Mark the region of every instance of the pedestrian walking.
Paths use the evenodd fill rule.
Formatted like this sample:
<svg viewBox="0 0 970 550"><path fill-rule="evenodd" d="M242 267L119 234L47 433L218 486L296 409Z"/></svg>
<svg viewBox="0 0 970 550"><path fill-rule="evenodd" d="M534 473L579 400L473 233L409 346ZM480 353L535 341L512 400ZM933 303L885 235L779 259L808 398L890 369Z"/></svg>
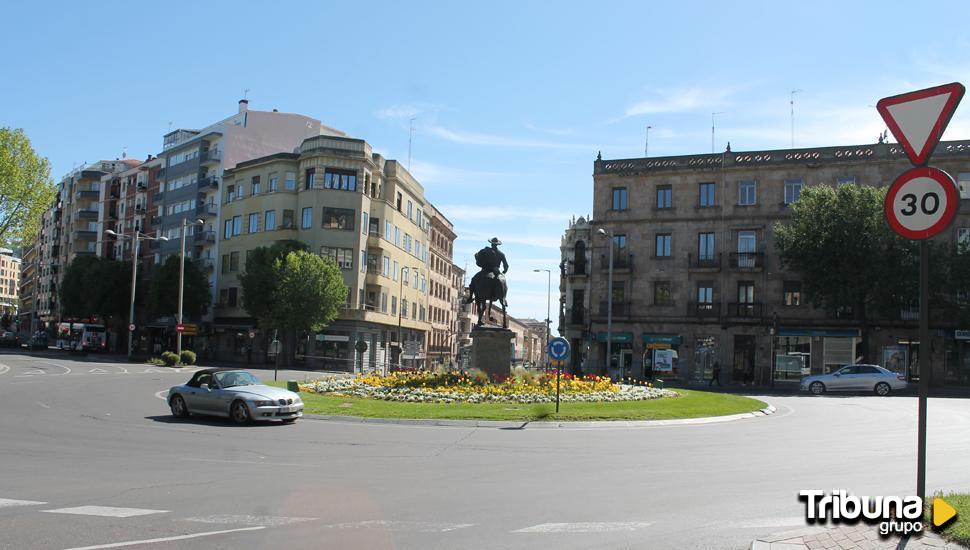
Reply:
<svg viewBox="0 0 970 550"><path fill-rule="evenodd" d="M708 386L712 386L716 382L720 388L721 385L719 379L720 375L720 371L719 362L714 362L712 370L712 376Z"/></svg>

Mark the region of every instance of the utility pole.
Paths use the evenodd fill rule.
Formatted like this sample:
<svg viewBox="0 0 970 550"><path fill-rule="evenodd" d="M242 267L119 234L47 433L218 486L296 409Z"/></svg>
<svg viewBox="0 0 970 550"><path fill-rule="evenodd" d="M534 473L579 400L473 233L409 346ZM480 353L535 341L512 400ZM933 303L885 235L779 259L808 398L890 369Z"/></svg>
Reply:
<svg viewBox="0 0 970 550"><path fill-rule="evenodd" d="M413 139L413 130L414 128L413 123L416 117L412 117L409 121L409 134L408 157L408 171L412 170L411 169L412 143Z"/></svg>

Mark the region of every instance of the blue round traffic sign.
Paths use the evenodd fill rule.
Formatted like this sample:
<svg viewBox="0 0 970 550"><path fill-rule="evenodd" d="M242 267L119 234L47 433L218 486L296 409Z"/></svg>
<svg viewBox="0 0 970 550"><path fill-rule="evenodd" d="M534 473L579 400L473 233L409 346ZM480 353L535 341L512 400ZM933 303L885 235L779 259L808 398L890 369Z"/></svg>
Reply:
<svg viewBox="0 0 970 550"><path fill-rule="evenodd" d="M548 346L548 352L549 356L552 360L561 361L569 358L570 348L568 341L565 338L557 337L549 341Z"/></svg>

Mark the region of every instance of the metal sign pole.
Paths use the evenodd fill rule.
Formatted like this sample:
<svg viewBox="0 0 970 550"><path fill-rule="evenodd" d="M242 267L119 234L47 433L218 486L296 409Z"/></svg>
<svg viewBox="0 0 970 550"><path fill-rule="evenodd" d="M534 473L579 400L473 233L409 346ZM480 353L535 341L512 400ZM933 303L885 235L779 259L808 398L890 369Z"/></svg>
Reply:
<svg viewBox="0 0 970 550"><path fill-rule="evenodd" d="M931 369L929 323L929 301L928 297L929 277L929 264L927 240L920 240L920 275L919 336L920 340L919 351L918 423L917 478L917 494L921 499L925 499L926 455L927 399Z"/></svg>
<svg viewBox="0 0 970 550"><path fill-rule="evenodd" d="M557 374L556 379L556 412L558 415L560 408L560 376L561 366L563 363L563 361L557 361L555 366Z"/></svg>

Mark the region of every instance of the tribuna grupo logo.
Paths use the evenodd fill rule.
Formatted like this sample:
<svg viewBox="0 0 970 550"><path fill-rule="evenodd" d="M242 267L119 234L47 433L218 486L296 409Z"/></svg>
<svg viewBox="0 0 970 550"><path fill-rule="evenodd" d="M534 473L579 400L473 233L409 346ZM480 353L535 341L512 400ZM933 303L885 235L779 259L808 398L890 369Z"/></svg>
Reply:
<svg viewBox="0 0 970 550"><path fill-rule="evenodd" d="M843 489L833 489L829 495L822 490L800 490L798 499L806 501L806 520L810 523L831 521L835 523L862 521L879 525L879 532L883 535L896 534L905 535L922 532L924 528L923 521L924 508L923 499L918 496L856 496ZM933 501L933 525L942 526L956 515L955 510L939 497Z"/></svg>

